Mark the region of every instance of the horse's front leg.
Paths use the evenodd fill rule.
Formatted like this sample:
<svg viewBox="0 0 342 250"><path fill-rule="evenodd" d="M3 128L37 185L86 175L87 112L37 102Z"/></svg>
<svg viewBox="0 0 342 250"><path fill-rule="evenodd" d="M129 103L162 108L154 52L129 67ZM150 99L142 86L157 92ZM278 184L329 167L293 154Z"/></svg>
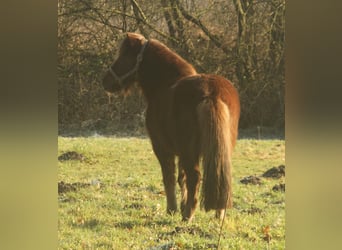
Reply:
<svg viewBox="0 0 342 250"><path fill-rule="evenodd" d="M170 214L174 214L177 210L176 190L175 163L175 156L161 151L160 149L154 147L154 151L158 159L161 166L163 179L165 194L166 192L167 204L167 213Z"/></svg>

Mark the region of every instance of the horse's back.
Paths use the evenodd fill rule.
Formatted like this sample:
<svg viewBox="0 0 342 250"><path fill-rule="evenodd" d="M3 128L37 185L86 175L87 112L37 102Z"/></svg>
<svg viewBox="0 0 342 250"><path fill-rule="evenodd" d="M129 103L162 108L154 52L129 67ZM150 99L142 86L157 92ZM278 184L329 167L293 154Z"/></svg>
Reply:
<svg viewBox="0 0 342 250"><path fill-rule="evenodd" d="M228 107L231 113L239 114L240 110L240 105L238 92L231 82L225 78L221 76L209 74L198 74L185 77L181 79L174 85L174 89L175 93L174 98L175 104L180 103L190 105L192 104L195 105L207 98L211 99L215 101L219 99L225 103Z"/></svg>

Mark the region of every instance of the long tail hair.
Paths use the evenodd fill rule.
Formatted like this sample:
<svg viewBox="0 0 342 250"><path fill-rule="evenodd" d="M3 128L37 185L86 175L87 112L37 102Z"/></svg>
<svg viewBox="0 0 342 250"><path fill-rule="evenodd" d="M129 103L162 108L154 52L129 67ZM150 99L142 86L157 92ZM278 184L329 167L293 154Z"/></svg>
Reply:
<svg viewBox="0 0 342 250"><path fill-rule="evenodd" d="M227 105L220 100L216 100L206 99L199 104L197 111L199 121L201 140L201 151L203 158L203 174L202 193L201 206L207 211L213 209L224 209L232 206L232 189L231 166L231 154L232 150L231 135L231 123L229 110Z"/></svg>

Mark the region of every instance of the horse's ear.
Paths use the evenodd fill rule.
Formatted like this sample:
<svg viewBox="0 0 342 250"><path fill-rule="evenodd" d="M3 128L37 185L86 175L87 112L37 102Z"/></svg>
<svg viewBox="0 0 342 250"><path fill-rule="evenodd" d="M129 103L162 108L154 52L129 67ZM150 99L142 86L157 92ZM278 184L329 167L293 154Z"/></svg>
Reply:
<svg viewBox="0 0 342 250"><path fill-rule="evenodd" d="M145 39L145 37L144 36L140 34L127 32L127 34L126 34L128 39L132 41L138 40L140 41L144 41Z"/></svg>
<svg viewBox="0 0 342 250"><path fill-rule="evenodd" d="M127 38L131 38L133 35L133 33L129 32L126 33Z"/></svg>

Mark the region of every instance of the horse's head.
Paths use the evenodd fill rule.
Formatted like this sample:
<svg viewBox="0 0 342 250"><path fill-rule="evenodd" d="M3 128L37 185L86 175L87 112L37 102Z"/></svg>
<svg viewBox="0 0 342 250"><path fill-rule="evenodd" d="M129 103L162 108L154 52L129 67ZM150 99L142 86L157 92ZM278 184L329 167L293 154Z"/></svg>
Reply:
<svg viewBox="0 0 342 250"><path fill-rule="evenodd" d="M115 61L110 67L108 71L105 75L102 83L104 88L108 92L113 93L125 89L127 89L135 82L138 69L143 58L143 54L148 41L141 35L133 33L128 33L123 41L119 51L119 56Z"/></svg>

